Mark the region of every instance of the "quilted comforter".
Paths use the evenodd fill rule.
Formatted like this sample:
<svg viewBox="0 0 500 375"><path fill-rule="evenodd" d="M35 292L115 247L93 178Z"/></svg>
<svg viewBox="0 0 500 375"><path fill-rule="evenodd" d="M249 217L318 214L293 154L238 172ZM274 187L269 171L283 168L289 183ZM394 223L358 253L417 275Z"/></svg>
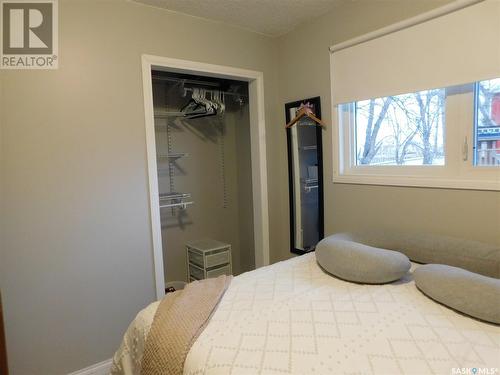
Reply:
<svg viewBox="0 0 500 375"><path fill-rule="evenodd" d="M312 253L240 275L234 278L207 326L192 346L184 365L185 374L393 374L461 374L470 373L497 374L500 366L500 327L469 318L432 301L415 288L410 273L406 279L388 285L365 285L349 283L330 276L320 269ZM145 342L158 303L153 303L138 314L130 326L114 359L114 367L119 366L124 374L139 374Z"/></svg>

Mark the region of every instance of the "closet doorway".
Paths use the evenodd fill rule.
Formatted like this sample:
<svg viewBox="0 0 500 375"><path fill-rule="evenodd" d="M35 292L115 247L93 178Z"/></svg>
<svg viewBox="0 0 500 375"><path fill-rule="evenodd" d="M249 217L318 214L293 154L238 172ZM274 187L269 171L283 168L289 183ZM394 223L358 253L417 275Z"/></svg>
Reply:
<svg viewBox="0 0 500 375"><path fill-rule="evenodd" d="M209 238L231 245L231 272L237 274L269 264L269 239L263 83L263 73L229 67L147 55L143 55L142 59L148 168L155 285L157 298L164 297L166 284L173 281L191 281L194 271L201 272L198 264L190 264L185 245L192 244L211 247L216 243L198 242ZM222 272L223 268L216 268L212 272Z"/></svg>

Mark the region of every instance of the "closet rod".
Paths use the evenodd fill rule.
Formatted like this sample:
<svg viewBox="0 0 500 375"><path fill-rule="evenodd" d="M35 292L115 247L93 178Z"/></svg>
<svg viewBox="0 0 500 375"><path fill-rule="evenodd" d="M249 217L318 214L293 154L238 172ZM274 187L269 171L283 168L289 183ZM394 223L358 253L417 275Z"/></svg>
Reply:
<svg viewBox="0 0 500 375"><path fill-rule="evenodd" d="M216 88L216 87L220 87L220 84L212 82L200 81L184 79L168 77L154 76L155 75L152 76L153 80L158 80L176 82L180 82L186 84L194 84L199 85L210 86ZM219 91L221 92L225 95L227 95L247 98L249 96L245 94L240 94L235 92ZM190 91L194 90L191 88L185 88L185 90ZM209 91L213 91L211 90L206 90Z"/></svg>
<svg viewBox="0 0 500 375"><path fill-rule="evenodd" d="M231 92L216 90L205 90L209 92L219 91L225 95L223 96L235 96L239 98L244 97L242 98L246 98L249 97L245 94L240 94L235 92ZM193 89L191 88L183 88L188 91L193 91Z"/></svg>
<svg viewBox="0 0 500 375"><path fill-rule="evenodd" d="M153 80L161 80L165 81L178 82L186 84L192 84L208 86L215 87L219 87L220 85L219 83L215 82L201 81L185 79L171 77L167 77L152 75Z"/></svg>

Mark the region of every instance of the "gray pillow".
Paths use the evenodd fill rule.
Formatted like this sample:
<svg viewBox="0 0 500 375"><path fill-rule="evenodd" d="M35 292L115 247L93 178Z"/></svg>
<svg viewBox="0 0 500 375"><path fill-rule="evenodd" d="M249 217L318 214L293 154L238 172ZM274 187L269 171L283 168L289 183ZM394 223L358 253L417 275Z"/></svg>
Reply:
<svg viewBox="0 0 500 375"><path fill-rule="evenodd" d="M463 313L482 320L498 324L500 324L500 280L488 277L459 268L446 265L436 264L429 264L418 267L413 273L416 285L423 293L434 300Z"/></svg>
<svg viewBox="0 0 500 375"><path fill-rule="evenodd" d="M321 267L328 272L342 279L359 283L378 284L388 283L399 279L408 272L411 266L409 259L405 255L395 251L387 250L373 247L350 241L339 239L335 235L326 238L319 242L316 247L316 258Z"/></svg>
<svg viewBox="0 0 500 375"><path fill-rule="evenodd" d="M446 236L424 233L397 231L382 231L368 230L363 232L353 233L343 233L335 234L336 238L341 238L376 247L399 251L403 253L413 261L422 263L445 264L466 269L490 277L500 278L500 246L481 242Z"/></svg>

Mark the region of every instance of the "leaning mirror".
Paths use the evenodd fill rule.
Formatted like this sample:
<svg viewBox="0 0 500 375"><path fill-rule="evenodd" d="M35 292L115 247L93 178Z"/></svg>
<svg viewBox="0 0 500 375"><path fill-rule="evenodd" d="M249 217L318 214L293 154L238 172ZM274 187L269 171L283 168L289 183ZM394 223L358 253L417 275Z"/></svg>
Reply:
<svg viewBox="0 0 500 375"><path fill-rule="evenodd" d="M289 185L290 217L290 234L291 252L301 254L314 250L317 243L322 239L324 234L323 221L323 184L322 151L322 127L308 116L303 116L292 125L289 124L301 114L300 109L305 107L317 118L321 119L320 98L317 97L285 104L287 130Z"/></svg>

